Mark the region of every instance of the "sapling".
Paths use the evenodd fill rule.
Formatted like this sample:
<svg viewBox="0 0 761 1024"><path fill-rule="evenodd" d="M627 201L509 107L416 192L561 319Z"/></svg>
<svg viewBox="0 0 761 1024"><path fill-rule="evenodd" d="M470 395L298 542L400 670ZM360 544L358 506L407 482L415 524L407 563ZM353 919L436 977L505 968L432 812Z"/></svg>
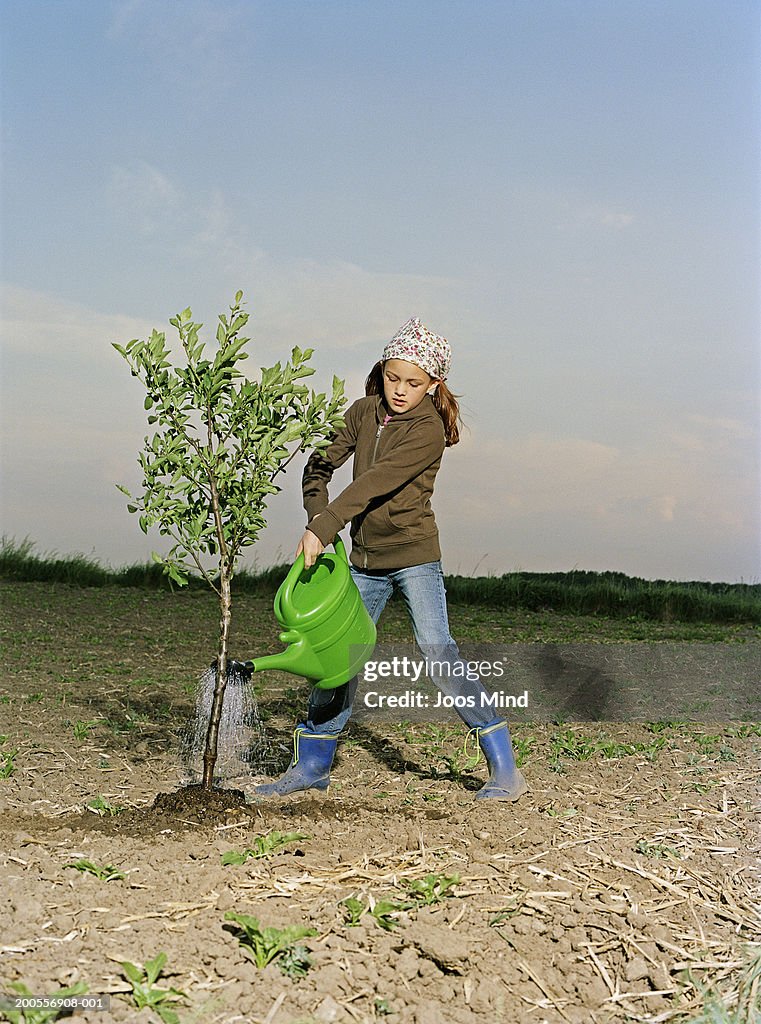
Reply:
<svg viewBox="0 0 761 1024"><path fill-rule="evenodd" d="M262 369L259 381L245 378L238 366L249 356L245 349L249 339L240 334L249 319L239 290L228 315L220 314L214 354L207 356L199 333L203 325L193 321L189 307L169 321L178 333L184 358L174 367L165 335L155 330L147 341L131 340L126 346L114 345L146 388L145 407L153 434L147 437L139 461L143 474L143 493L136 497L120 486L129 499L128 511L139 514L139 525L146 534L151 526L174 543L167 555L152 554L173 582L185 586L190 572L197 571L217 593L220 611L215 685L206 738L202 786L209 790L213 785L218 736L228 672L228 644L232 614L231 583L242 551L254 543L265 524L266 499L281 489L276 479L300 450L327 447L331 435L344 423L340 413L345 401L342 381L334 376L331 397L311 391L299 381L315 372L308 364L314 350L293 347L289 362ZM213 559L214 571L206 567L207 559Z"/></svg>

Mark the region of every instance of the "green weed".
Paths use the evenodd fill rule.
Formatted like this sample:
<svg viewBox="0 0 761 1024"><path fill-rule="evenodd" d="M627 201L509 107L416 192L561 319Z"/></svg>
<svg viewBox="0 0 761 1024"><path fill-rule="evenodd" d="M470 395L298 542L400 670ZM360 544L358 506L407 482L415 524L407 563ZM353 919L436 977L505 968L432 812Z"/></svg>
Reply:
<svg viewBox="0 0 761 1024"><path fill-rule="evenodd" d="M647 760L653 761L660 750L665 747L667 740L662 734L647 742L623 743L604 736L597 738L589 738L569 728L553 733L550 738L550 753L549 766L552 771L563 772L563 760L587 761L600 754L607 759L619 759L637 754L645 756Z"/></svg>
<svg viewBox="0 0 761 1024"><path fill-rule="evenodd" d="M553 804L551 804L543 809L544 813L549 817L564 819L574 817L578 812L577 808L571 807L561 810L556 809Z"/></svg>
<svg viewBox="0 0 761 1024"><path fill-rule="evenodd" d="M128 961L121 962L123 973L132 986L132 998L138 1010L147 1007L155 1011L165 1024L180 1024L180 1019L177 1013L169 1004L178 1002L186 998L183 992L174 988L167 989L154 987L163 970L167 960L167 955L161 951L153 960L147 961L142 968Z"/></svg>
<svg viewBox="0 0 761 1024"><path fill-rule="evenodd" d="M99 795L85 805L87 809L101 816L114 816L125 810L124 806L111 804L105 797Z"/></svg>
<svg viewBox="0 0 761 1024"><path fill-rule="evenodd" d="M305 976L313 965L313 961L308 950L304 945L296 944L283 952L278 961L278 967L283 975L293 978L300 978Z"/></svg>
<svg viewBox="0 0 761 1024"><path fill-rule="evenodd" d="M230 911L225 914L225 920L233 923L236 927L233 929L244 953L259 968L263 968L276 959L281 958L290 950L292 954L302 938L318 934L316 930L305 926L294 925L281 929L274 927L261 927L257 918L247 915ZM286 967L294 961L286 959Z"/></svg>
<svg viewBox="0 0 761 1024"><path fill-rule="evenodd" d="M509 897L512 901L511 905L505 907L498 911L494 917L489 920L489 927L497 928L497 926L509 920L522 912L524 901L526 897L525 891L517 895Z"/></svg>
<svg viewBox="0 0 761 1024"><path fill-rule="evenodd" d="M73 731L75 739L79 741L88 738L93 728L97 725L97 721L84 721L78 720L73 726Z"/></svg>
<svg viewBox="0 0 761 1024"><path fill-rule="evenodd" d="M240 852L233 850L225 852L221 858L222 865L241 865L250 858L258 859L263 858L291 843L309 839L308 835L298 832L289 832L285 833L273 830L262 836L257 837L254 841L254 845Z"/></svg>
<svg viewBox="0 0 761 1024"><path fill-rule="evenodd" d="M527 761L532 751L536 741L534 737L530 735L523 737L514 733L512 737L512 743L517 767L522 767Z"/></svg>
<svg viewBox="0 0 761 1024"><path fill-rule="evenodd" d="M746 738L750 736L761 736L761 723L746 723L739 726L731 726L726 729L726 734L731 737L741 738Z"/></svg>
<svg viewBox="0 0 761 1024"><path fill-rule="evenodd" d="M736 991L725 997L714 987L706 987L700 981L692 981L702 998L703 1006L697 1015L687 1014L679 1018L678 1024L758 1024L761 1019L761 1012L759 1004L759 986L761 986L761 944L754 943L747 946L746 961L736 978ZM689 971L687 976L692 980Z"/></svg>
<svg viewBox="0 0 761 1024"><path fill-rule="evenodd" d="M65 863L64 868L72 868L84 873L88 873L93 875L102 881L108 881L124 879L125 877L124 873L112 865L99 866L87 859L82 859L78 861L66 864Z"/></svg>
<svg viewBox="0 0 761 1024"><path fill-rule="evenodd" d="M7 779L15 772L15 759L19 752L18 748L8 751L0 752L0 779Z"/></svg>
<svg viewBox="0 0 761 1024"><path fill-rule="evenodd" d="M636 843L634 847L634 851L648 857L657 858L662 858L681 859L681 855L678 850L664 844L652 843L644 838L640 838Z"/></svg>
<svg viewBox="0 0 761 1024"><path fill-rule="evenodd" d="M0 1013L12 1024L47 1024L64 1015L70 1017L71 1009L65 1006L58 1008L34 1008L28 1007L19 1009L11 1008L6 1000L14 997L0 997ZM77 982L71 986L61 989L52 995L51 999L66 999L66 997L82 995L88 992L88 986L83 982ZM21 982L9 983L9 988L20 997L33 997L33 993Z"/></svg>
<svg viewBox="0 0 761 1024"><path fill-rule="evenodd" d="M368 907L355 897L349 897L339 902L339 906L343 908L346 923L348 927L354 927L359 925L361 916L367 911Z"/></svg>
<svg viewBox="0 0 761 1024"><path fill-rule="evenodd" d="M429 873L422 879L402 879L402 884L417 905L422 906L429 906L440 902L454 894L451 890L460 883L460 877L457 873L451 876L433 873Z"/></svg>
<svg viewBox="0 0 761 1024"><path fill-rule="evenodd" d="M406 911L410 908L411 904L388 900L381 900L374 903L369 912L383 930L388 931L392 930L400 924L398 918L400 914Z"/></svg>

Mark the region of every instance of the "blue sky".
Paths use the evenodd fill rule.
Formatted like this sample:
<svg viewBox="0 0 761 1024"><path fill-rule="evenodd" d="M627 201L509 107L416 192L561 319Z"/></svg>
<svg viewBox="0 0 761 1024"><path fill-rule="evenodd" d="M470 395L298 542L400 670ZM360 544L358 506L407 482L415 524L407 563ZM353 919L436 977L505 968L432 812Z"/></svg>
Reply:
<svg viewBox="0 0 761 1024"><path fill-rule="evenodd" d="M35 539L42 550L83 551L115 564L144 559L151 550L113 484L139 484L136 456L145 430L140 389L109 344L144 335L187 305L210 326L240 287L250 302L253 368L286 356L293 344L315 347L316 383L324 388L336 371L354 398L384 342L414 314L453 343L452 388L461 395L467 430L460 445L446 452L434 500L448 573L608 569L654 578L759 579L759 87L761 7L745 0L550 0L358 2L166 0L30 0L2 5L3 533ZM299 487L296 461L253 555L262 566L290 556L303 526Z"/></svg>

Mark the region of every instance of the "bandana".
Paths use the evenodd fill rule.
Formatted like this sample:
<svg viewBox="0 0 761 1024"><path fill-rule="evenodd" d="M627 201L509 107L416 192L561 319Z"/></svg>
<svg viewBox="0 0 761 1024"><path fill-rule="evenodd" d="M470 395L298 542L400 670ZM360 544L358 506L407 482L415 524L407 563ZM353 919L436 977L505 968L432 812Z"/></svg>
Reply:
<svg viewBox="0 0 761 1024"><path fill-rule="evenodd" d="M446 339L433 333L422 324L418 318L412 318L403 325L384 349L381 357L383 361L394 358L406 360L422 368L433 378L445 380L449 372L451 361L451 348Z"/></svg>

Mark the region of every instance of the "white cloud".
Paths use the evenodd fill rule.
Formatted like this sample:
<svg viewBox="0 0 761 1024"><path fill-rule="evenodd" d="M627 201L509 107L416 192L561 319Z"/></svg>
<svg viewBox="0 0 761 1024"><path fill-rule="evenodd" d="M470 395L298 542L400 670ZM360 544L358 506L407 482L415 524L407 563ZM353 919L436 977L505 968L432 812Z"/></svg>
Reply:
<svg viewBox="0 0 761 1024"><path fill-rule="evenodd" d="M597 229L601 228L613 231L624 231L636 223L636 216L634 212L618 206L614 206L601 201L592 200L579 196L560 196L554 198L559 210L559 219L557 223L557 229L562 232L593 228Z"/></svg>
<svg viewBox="0 0 761 1024"><path fill-rule="evenodd" d="M659 437L646 446L641 440L613 447L583 438L553 437L537 434L501 439L475 429L450 453L446 453L436 495L448 544L455 544L464 572L483 559L482 571L502 572L518 567L542 570L579 568L620 570L634 574L671 577L748 578L758 574L757 478L747 475L748 459L730 460L727 447L713 441L707 421L700 444L678 450ZM729 568L717 569L726 551L746 551L746 560Z"/></svg>
<svg viewBox="0 0 761 1024"><path fill-rule="evenodd" d="M446 572L504 572L517 567L548 571L574 568L613 569L652 577L734 579L758 576L757 460L753 455L753 431L740 419L695 413L673 422L664 416L655 430L651 409L646 432L613 445L584 436L560 436L528 429L508 435L499 418L489 421L487 410L475 409L460 445L446 452L433 501L441 529ZM117 563L146 558L156 541L139 533L113 484L139 485L136 457L146 430L141 389L109 342L148 336L153 326L163 330L166 320L104 313L36 292L10 287L5 292L3 334L5 338L4 393L3 530L17 536L31 535L46 549L91 551ZM316 345L314 386L328 388L333 370L346 378L349 397L361 395L365 376L390 331L411 312L440 311L443 332L455 321L454 303L443 279L374 273L346 262L277 261L261 253L256 280L263 284L261 304L253 303L251 369L287 355L290 344ZM289 553L303 525L298 482L301 470L294 463L287 476L284 493L271 499L271 524L254 553L263 566Z"/></svg>
<svg viewBox="0 0 761 1024"><path fill-rule="evenodd" d="M461 314L461 282L451 277L371 270L347 260L275 256L255 244L246 234L227 196L219 188L192 192L162 170L140 159L113 170L107 191L116 216L137 225L155 249L147 250L168 275L174 265L196 276L196 268L202 267L201 292L187 299L196 315L209 324L223 306L230 302L234 291L243 287L251 318L249 326L264 361L279 357L293 345L318 347L326 353L383 345L400 325L415 314L430 323L442 334L457 330ZM213 301L212 313L206 311Z"/></svg>
<svg viewBox="0 0 761 1024"><path fill-rule="evenodd" d="M127 48L135 46L150 58L151 70L165 81L180 87L202 102L220 94L229 81L233 47L240 42L237 30L246 7L236 0L187 0L174 4L155 3L150 0L122 0L115 4L107 34L109 39Z"/></svg>
<svg viewBox="0 0 761 1024"><path fill-rule="evenodd" d="M606 211L594 215L598 221L602 226L620 230L629 227L634 223L635 219L634 214L617 211Z"/></svg>

